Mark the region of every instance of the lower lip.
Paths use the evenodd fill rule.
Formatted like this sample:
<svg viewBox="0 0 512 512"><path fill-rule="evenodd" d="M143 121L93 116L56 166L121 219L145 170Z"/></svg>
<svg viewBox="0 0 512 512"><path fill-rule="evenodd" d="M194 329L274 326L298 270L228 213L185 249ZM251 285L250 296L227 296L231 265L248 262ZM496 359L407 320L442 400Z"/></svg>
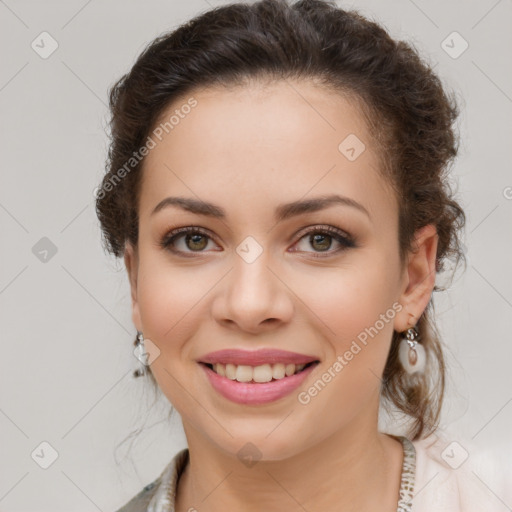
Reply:
<svg viewBox="0 0 512 512"><path fill-rule="evenodd" d="M234 402L241 404L253 405L264 404L275 401L289 394L302 384L311 372L319 363L314 363L298 373L288 377L264 383L243 383L221 376L204 364L200 363L214 389L224 397Z"/></svg>

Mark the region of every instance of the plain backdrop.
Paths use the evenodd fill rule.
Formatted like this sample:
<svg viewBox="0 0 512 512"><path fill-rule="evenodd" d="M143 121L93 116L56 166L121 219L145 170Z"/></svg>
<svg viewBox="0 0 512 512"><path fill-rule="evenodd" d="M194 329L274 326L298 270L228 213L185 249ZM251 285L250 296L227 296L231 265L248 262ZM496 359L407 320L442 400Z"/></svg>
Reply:
<svg viewBox="0 0 512 512"><path fill-rule="evenodd" d="M151 396L143 382L130 377L138 362L131 352L135 330L131 321L129 290L124 265L103 253L93 194L103 174L107 147L107 89L130 68L141 51L155 36L220 3L212 0L168 1L75 0L69 1L0 1L0 35L2 62L0 70L1 152L0 220L1 224L0 304L2 348L0 380L0 511L108 511L117 509L160 473L173 455L186 444L178 415L170 426L165 420L167 402L161 400L148 414ZM443 426L453 437L503 459L511 458L512 382L510 365L512 360L512 176L510 158L512 123L512 2L505 0L452 1L402 0L392 1L362 0L354 3L338 2L341 7L353 8L383 24L394 37L410 41L435 67L445 84L461 97L461 148L452 171L460 200L468 215L465 244L468 260L467 273L457 275L447 291L434 294L438 319L446 346L450 377ZM145 427L129 452L130 441L115 447L138 427ZM481 478L491 491L493 482ZM502 504L509 511L511 502Z"/></svg>

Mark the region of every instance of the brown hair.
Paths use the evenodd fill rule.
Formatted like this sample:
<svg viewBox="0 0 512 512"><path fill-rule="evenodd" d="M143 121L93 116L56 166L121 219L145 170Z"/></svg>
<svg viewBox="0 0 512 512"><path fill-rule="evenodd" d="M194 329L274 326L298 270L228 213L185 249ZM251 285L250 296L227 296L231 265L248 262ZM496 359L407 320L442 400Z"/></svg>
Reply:
<svg viewBox="0 0 512 512"><path fill-rule="evenodd" d="M235 3L215 8L195 17L175 30L158 37L145 48L129 72L120 78L110 90L111 136L106 172L97 196L96 209L102 230L104 247L118 258L123 255L126 241L137 247L138 229L138 207L143 159L133 162L133 153L141 148L170 103L199 87L244 85L250 80L284 80L291 78L314 80L325 87L351 97L361 108L382 160L381 172L396 193L399 204L399 241L401 262L413 247L414 232L427 224L435 224L439 238L435 272L444 271L444 261L454 259L455 267L464 256L458 232L465 224L465 214L454 198L448 182L448 165L458 152L457 141L452 125L459 113L455 98L446 94L439 78L411 45L391 38L384 28L354 11L345 11L329 0L301 0L292 5L283 0L263 0L249 5ZM395 330L382 381L382 397L413 420L409 434L414 440L435 430L438 424L445 384L445 368L440 338L433 320L432 299L415 326L428 357L428 369L423 376L405 374L398 360L398 346L401 336ZM150 380L157 386L154 376L149 372Z"/></svg>

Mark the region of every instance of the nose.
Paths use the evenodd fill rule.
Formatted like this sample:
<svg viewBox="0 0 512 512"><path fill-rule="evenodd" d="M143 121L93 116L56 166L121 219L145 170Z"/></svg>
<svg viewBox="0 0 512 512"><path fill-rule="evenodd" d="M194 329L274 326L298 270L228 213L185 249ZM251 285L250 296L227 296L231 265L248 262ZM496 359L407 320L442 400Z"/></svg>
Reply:
<svg viewBox="0 0 512 512"><path fill-rule="evenodd" d="M237 256L234 261L234 266L225 278L212 305L212 312L216 321L226 327L243 331L254 334L275 329L289 322L293 315L294 308L292 291L277 270L274 270L263 252L255 261L248 263L242 258Z"/></svg>

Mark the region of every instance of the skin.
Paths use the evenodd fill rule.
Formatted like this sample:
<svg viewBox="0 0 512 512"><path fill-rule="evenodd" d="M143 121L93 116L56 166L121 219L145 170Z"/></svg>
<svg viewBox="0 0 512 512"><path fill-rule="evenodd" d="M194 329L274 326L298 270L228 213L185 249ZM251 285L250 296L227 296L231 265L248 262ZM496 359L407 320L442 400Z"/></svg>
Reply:
<svg viewBox="0 0 512 512"><path fill-rule="evenodd" d="M145 158L139 210L139 246L127 246L124 259L130 280L133 324L161 351L150 367L162 391L181 415L191 459L179 482L176 511L285 510L396 511L403 451L400 442L377 430L380 381L393 334L413 326L429 302L435 281L436 230L429 225L416 233L416 248L401 267L398 248L398 202L388 183L378 174L379 158L355 102L306 81L254 84L230 90L209 88L193 91L198 104ZM209 352L226 348L258 349L270 347L314 355L321 362L297 391L268 405L240 405L223 398L211 387L196 359ZM396 303L403 307L307 406L298 402L296 394L309 388L360 335ZM367 208L369 215L345 205L335 205L320 211L307 213L276 223L273 210L282 203L335 193L349 197ZM223 220L192 213L173 206L150 215L157 204L170 195L211 201L227 211ZM193 257L181 256L159 246L159 241L173 228L199 225L212 235L186 243L185 235L175 241L175 247ZM356 239L356 247L345 247L329 236L316 242L303 234L304 227L333 225ZM337 148L348 134L356 134L367 148L355 161L349 161ZM263 253L249 265L235 250L248 235L261 245ZM236 454L249 441L261 451L261 460L248 468ZM186 98L170 105L167 118Z"/></svg>

